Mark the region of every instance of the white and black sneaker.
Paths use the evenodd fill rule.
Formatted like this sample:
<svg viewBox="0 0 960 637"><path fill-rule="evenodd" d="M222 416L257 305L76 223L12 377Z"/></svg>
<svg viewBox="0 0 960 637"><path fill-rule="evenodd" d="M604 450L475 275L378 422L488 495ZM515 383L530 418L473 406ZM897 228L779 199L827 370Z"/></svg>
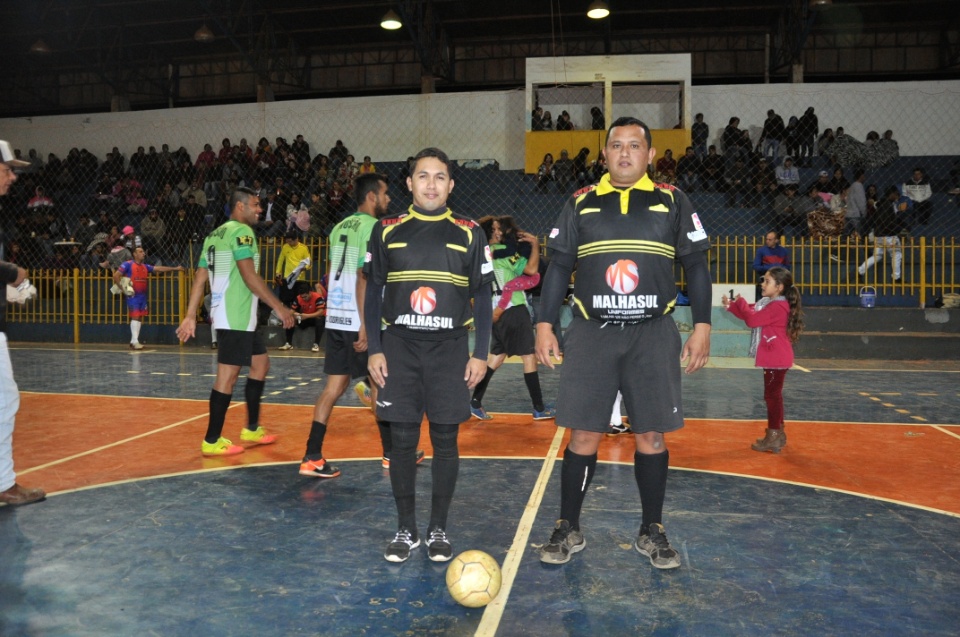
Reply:
<svg viewBox="0 0 960 637"><path fill-rule="evenodd" d="M384 553L384 557L388 561L396 563L402 563L409 559L412 551L420 546L420 539L416 537L408 529L402 528L396 533L395 538L388 545Z"/></svg>
<svg viewBox="0 0 960 637"><path fill-rule="evenodd" d="M431 561L440 562L444 562L449 561L452 557L452 546L445 532L442 528L436 528L428 532L429 536L426 541L426 545L428 549L428 556Z"/></svg>

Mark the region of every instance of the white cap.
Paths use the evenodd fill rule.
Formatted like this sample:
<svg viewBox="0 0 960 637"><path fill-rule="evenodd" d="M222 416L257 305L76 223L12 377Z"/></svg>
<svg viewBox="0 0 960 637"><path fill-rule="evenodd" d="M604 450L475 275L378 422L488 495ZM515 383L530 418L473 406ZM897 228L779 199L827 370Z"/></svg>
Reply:
<svg viewBox="0 0 960 637"><path fill-rule="evenodd" d="M29 162L17 159L8 141L0 140L0 160L5 164L13 168L18 167L26 167L30 165Z"/></svg>

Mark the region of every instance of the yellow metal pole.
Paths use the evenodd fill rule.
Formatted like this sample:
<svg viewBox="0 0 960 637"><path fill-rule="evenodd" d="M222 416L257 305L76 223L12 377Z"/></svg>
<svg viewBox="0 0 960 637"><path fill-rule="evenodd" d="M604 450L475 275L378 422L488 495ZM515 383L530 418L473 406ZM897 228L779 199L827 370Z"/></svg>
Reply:
<svg viewBox="0 0 960 637"><path fill-rule="evenodd" d="M73 284L72 288L73 304L73 328L74 344L80 344L80 307L79 290L80 288L79 271L78 267L72 270L72 276Z"/></svg>
<svg viewBox="0 0 960 637"><path fill-rule="evenodd" d="M925 307L926 299L926 236L920 236L920 280L919 305L921 309Z"/></svg>

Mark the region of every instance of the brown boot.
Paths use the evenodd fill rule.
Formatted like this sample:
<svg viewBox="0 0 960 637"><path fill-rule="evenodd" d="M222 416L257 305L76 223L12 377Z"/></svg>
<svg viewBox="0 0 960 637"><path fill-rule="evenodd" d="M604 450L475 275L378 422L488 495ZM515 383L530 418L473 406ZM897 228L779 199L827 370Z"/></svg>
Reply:
<svg viewBox="0 0 960 637"><path fill-rule="evenodd" d="M765 452L779 453L782 448L786 445L786 435L782 429L768 429L765 430L765 437L757 440L751 447L754 451Z"/></svg>
<svg viewBox="0 0 960 637"><path fill-rule="evenodd" d="M14 486L0 493L0 503L10 506L16 506L28 504L44 500L46 496L45 492L41 489L30 489L22 487L18 484L14 484Z"/></svg>

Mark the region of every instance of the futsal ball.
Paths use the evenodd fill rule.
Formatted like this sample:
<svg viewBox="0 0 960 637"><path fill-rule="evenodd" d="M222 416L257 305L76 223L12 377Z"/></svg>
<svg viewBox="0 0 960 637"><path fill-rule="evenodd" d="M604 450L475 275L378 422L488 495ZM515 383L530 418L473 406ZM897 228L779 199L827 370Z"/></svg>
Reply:
<svg viewBox="0 0 960 637"><path fill-rule="evenodd" d="M435 290L429 287L424 286L418 288L411 293L410 298L411 309L418 314L423 315L431 313L436 307L437 303L437 299Z"/></svg>
<svg viewBox="0 0 960 637"><path fill-rule="evenodd" d="M121 289L125 295L129 297L134 295L134 288L131 279L127 277L122 277L120 281L120 285Z"/></svg>
<svg viewBox="0 0 960 637"><path fill-rule="evenodd" d="M606 282L613 291L619 294L629 294L635 290L639 282L637 266L632 260L619 260L607 268L606 275Z"/></svg>
<svg viewBox="0 0 960 637"><path fill-rule="evenodd" d="M502 578L500 567L495 559L485 552L478 550L468 550L453 558L446 572L446 581L449 593L456 602L466 607L474 608L483 607L496 598L500 590Z"/></svg>

